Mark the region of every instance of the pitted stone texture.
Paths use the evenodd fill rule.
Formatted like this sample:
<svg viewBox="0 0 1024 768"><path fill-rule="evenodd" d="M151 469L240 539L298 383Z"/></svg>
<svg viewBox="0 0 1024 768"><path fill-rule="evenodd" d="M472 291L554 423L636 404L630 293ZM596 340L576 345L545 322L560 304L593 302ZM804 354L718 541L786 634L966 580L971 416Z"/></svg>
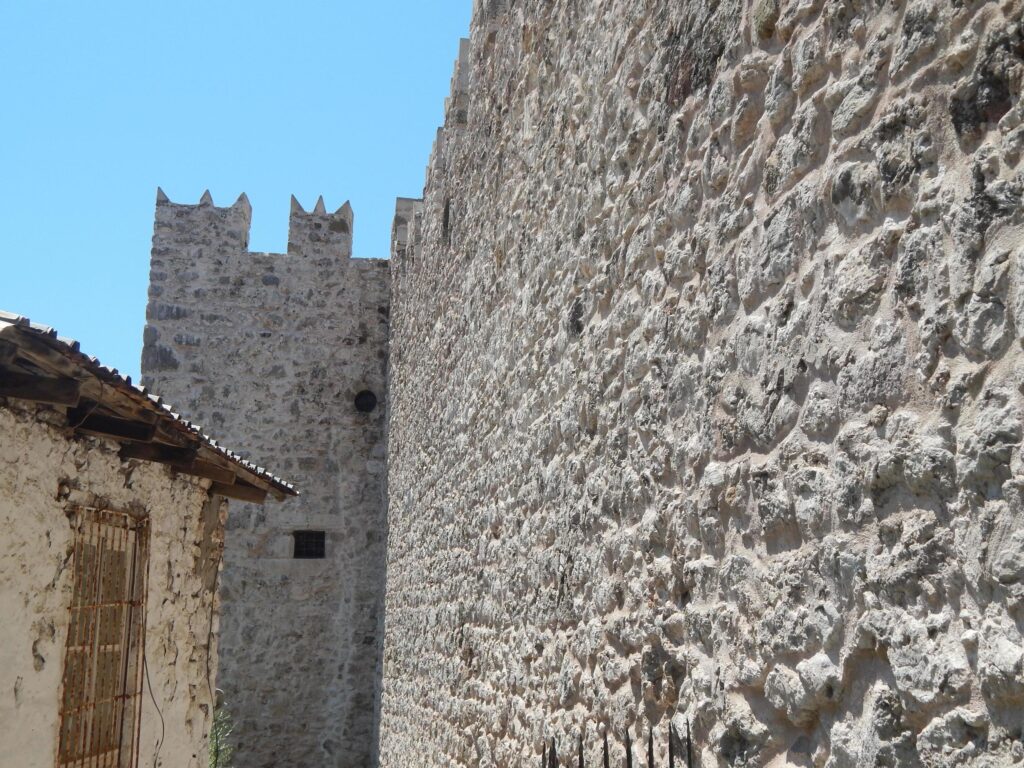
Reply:
<svg viewBox="0 0 1024 768"><path fill-rule="evenodd" d="M224 606L220 681L234 719L238 763L253 768L282 765L364 767L372 760L384 559L384 407L389 301L387 262L350 258L353 217L348 205L331 215L320 204L308 214L293 200L287 254L248 253L250 210L244 196L232 207L178 205L158 200L143 362L144 381L219 439L247 449L249 458L267 463L298 486L302 496L264 508L233 501L229 518L222 592ZM325 560L292 560L294 530L325 530L327 543ZM356 411L354 397L367 388L382 402L371 414Z"/></svg>
<svg viewBox="0 0 1024 768"><path fill-rule="evenodd" d="M1024 266L1021 2L962 2L529 0L478 3L472 36L453 81L459 92L434 150L422 207L401 201L392 266L388 556L381 757L383 767L535 765L545 736L595 734L610 722L618 757L624 727L642 744L641 722L692 724L702 766L1007 766L1022 762L1022 429Z"/></svg>

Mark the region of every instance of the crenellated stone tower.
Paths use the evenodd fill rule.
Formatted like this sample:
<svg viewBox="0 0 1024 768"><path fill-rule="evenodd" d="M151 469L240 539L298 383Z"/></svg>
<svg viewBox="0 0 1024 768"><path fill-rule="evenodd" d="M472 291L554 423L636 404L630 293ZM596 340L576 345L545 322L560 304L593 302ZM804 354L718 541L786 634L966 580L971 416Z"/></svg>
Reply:
<svg viewBox="0 0 1024 768"><path fill-rule="evenodd" d="M372 760L384 564L385 382L388 344L389 284L387 260L351 259L353 216L350 205L328 213L321 198L309 213L292 198L287 254L248 252L251 207L244 194L231 207L216 207L207 192L198 205L175 205L160 191L157 201L143 361L144 383L176 403L218 439L245 446L299 485L302 496L270 510L236 501L231 505L222 582L221 659L218 681L235 721L239 764L252 768L285 764L299 766L363 767ZM323 559L316 557L323 532Z"/></svg>

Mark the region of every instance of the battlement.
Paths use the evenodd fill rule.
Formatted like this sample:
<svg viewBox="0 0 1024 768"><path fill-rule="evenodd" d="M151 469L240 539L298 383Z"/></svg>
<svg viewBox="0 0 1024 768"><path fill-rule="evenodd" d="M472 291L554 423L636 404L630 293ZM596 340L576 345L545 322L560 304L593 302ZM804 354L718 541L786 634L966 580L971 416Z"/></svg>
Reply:
<svg viewBox="0 0 1024 768"><path fill-rule="evenodd" d="M445 101L445 125L438 128L428 161L426 180L425 184L429 184L433 169L443 163L448 133L457 131L468 123L471 83L471 41L467 38L461 38L459 44L459 54L454 63L449 95Z"/></svg>
<svg viewBox="0 0 1024 768"><path fill-rule="evenodd" d="M292 195L289 219L289 231L287 251L289 255L304 256L340 256L347 259L351 257L354 214L351 204L347 201L333 213L327 212L323 197L319 196L312 212L306 212L296 198Z"/></svg>
<svg viewBox="0 0 1024 768"><path fill-rule="evenodd" d="M159 187L157 191L154 237L154 256L161 256L180 248L194 248L222 255L234 250L248 251L253 208L244 192L231 206L217 207L209 191L205 191L197 204L173 203ZM306 211L296 197L292 195L289 217L287 255L320 259L351 259L354 222L353 210L348 200L334 212L328 212L323 197L319 197L311 211Z"/></svg>
<svg viewBox="0 0 1024 768"><path fill-rule="evenodd" d="M162 190L158 190L150 268L150 281L143 363L144 372L152 375L174 371L196 357L210 331L224 336L224 324L236 323L256 309L244 332L251 333L253 328L276 329L338 325L334 313L345 305L352 318L376 320L379 307L386 305L389 280L387 260L351 259L354 216L349 202L329 213L322 196L308 212L293 195L290 209L287 253L252 252L248 249L252 209L245 193L229 206L218 207L207 190L196 204L174 204ZM368 307L360 306L361 296L375 296Z"/></svg>
<svg viewBox="0 0 1024 768"><path fill-rule="evenodd" d="M470 80L470 39L461 37L459 45L459 54L454 64L450 87L450 94L445 101L446 123L458 126L467 124L468 118L468 103Z"/></svg>
<svg viewBox="0 0 1024 768"><path fill-rule="evenodd" d="M414 250L419 241L419 236L424 203L422 199L405 198L399 197L396 201L395 215L393 220L392 233L391 254L392 258L402 259Z"/></svg>

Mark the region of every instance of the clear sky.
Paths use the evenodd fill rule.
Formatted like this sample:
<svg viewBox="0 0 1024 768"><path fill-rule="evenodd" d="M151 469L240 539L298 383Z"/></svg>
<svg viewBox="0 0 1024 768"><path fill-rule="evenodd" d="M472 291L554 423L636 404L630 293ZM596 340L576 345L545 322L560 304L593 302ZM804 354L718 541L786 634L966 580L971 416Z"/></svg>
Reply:
<svg viewBox="0 0 1024 768"><path fill-rule="evenodd" d="M290 194L310 210L321 193L331 211L350 199L355 212L354 253L361 257L387 257L395 196L420 197L430 147L441 118L459 38L467 35L472 0L321 1L149 0L0 0L0 305L82 341L83 350L136 379L139 367L156 187L161 186L173 202L195 203L208 187L217 205L229 205L244 191L253 205L252 251L285 251Z"/></svg>

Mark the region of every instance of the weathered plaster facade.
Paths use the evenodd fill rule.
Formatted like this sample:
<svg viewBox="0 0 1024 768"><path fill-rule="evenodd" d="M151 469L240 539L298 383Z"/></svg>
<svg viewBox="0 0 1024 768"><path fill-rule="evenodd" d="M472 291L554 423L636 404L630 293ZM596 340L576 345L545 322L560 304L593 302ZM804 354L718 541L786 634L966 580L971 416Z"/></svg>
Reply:
<svg viewBox="0 0 1024 768"><path fill-rule="evenodd" d="M349 205L329 214L321 202L308 214L293 199L287 254L250 253L247 248L251 210L244 196L231 207L217 208L207 194L199 205L176 205L160 195L157 206L143 363L144 381L221 439L243 447L294 481L303 494L269 510L233 501L229 518L222 589L221 686L234 720L238 764L251 768L287 764L298 766L367 766L372 758L384 564L384 407L389 301L387 261L350 259L353 218ZM292 560L292 533L297 530L326 531L326 560ZM381 402L370 414L356 411L353 398L364 389L375 393Z"/></svg>
<svg viewBox="0 0 1024 768"><path fill-rule="evenodd" d="M0 607L0 746L0 765L21 768L53 768L57 761L63 675L73 577L74 536L67 515L69 505L77 504L117 510L144 509L150 520L150 554L146 622L146 659L150 681L143 680L140 765L164 768L205 768L217 672L217 624L216 577L222 552L224 507L208 496L209 482L173 475L165 466L120 460L117 443L99 438L67 438L65 417L58 411L0 400Z"/></svg>
<svg viewBox="0 0 1024 768"><path fill-rule="evenodd" d="M613 730L613 759L622 759L622 731L690 719L702 766L1010 766L1024 761L1024 468L1021 455L1024 306L1022 3L973 1L666 0L481 1L461 58L421 204L402 200L395 232L389 397L389 526L380 759L383 767L536 765L543 737Z"/></svg>

